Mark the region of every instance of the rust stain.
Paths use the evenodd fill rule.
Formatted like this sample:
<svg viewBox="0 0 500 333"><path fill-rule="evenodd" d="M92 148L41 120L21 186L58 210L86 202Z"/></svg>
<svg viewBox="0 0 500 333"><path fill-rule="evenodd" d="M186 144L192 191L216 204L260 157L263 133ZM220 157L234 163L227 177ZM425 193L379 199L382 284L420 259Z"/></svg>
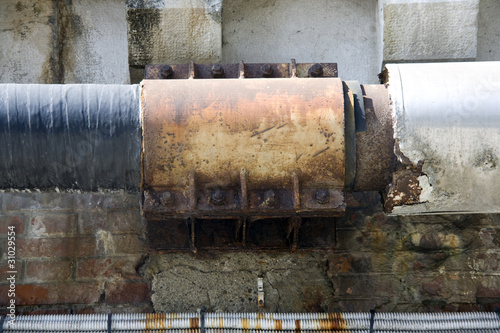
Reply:
<svg viewBox="0 0 500 333"><path fill-rule="evenodd" d="M282 320L275 320L275 330L282 330Z"/></svg>
<svg viewBox="0 0 500 333"><path fill-rule="evenodd" d="M166 318L166 314L146 314L146 330L166 329L166 325L165 322Z"/></svg>
<svg viewBox="0 0 500 333"><path fill-rule="evenodd" d="M295 320L295 333L301 333L301 320L299 319L300 320Z"/></svg>
<svg viewBox="0 0 500 333"><path fill-rule="evenodd" d="M418 177L422 175L421 171L419 167L408 166L394 172L392 182L388 187L385 197L384 209L388 212L391 212L395 206L410 205L420 203L420 196L422 189L419 185Z"/></svg>
<svg viewBox="0 0 500 333"><path fill-rule="evenodd" d="M344 330L348 329L347 324L343 317L344 316L340 313L329 313L328 316L329 318L327 322L326 320L326 326L327 328L324 329L331 330Z"/></svg>
<svg viewBox="0 0 500 333"><path fill-rule="evenodd" d="M242 328L246 330L250 329L249 319L245 318L242 318L241 321Z"/></svg>
<svg viewBox="0 0 500 333"><path fill-rule="evenodd" d="M192 318L188 319L190 320L190 328L193 329L198 329L199 327L199 319L197 318Z"/></svg>
<svg viewBox="0 0 500 333"><path fill-rule="evenodd" d="M143 181L145 188L184 188L188 185L187 174L193 171L198 182L216 184L222 186L232 186L239 183L239 169L244 168L249 172L249 188L269 185L270 180L283 184L291 170L298 170L302 185L322 183L329 188L343 187L345 174L344 127L344 106L342 85L340 79L326 78L320 80L304 79L240 80L236 79L216 80L145 80L142 97L143 105L144 168ZM248 137L257 137L264 133L266 141L256 140L249 141ZM298 152L304 154L298 159Z"/></svg>
<svg viewBox="0 0 500 333"><path fill-rule="evenodd" d="M265 315L262 313L257 313L256 318L260 320L261 319L265 319ZM259 263L266 264L265 262L261 262Z"/></svg>

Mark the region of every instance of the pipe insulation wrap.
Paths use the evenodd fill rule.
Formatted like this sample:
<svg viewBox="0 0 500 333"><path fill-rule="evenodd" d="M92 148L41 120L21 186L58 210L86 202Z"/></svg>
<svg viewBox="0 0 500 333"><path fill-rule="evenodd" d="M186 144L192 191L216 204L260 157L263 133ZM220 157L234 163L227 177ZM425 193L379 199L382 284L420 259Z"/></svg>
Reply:
<svg viewBox="0 0 500 333"><path fill-rule="evenodd" d="M9 189L52 189L93 191L125 189L131 191L139 190L141 177L140 170L141 137L140 98L139 85L96 85L88 84L78 85L0 84L0 141L4 144L0 145L0 188Z"/></svg>
<svg viewBox="0 0 500 333"><path fill-rule="evenodd" d="M204 318L205 333L266 333L283 332L290 333L299 331L323 333L340 331L363 332L368 332L370 324L370 313L313 313L303 314L283 313L207 313ZM477 312L471 313L375 313L373 331L392 332L471 332L498 332L500 328L500 318L494 313ZM19 315L14 322L6 321L3 326L3 332L107 332L108 316L101 314L93 315ZM169 314L112 314L111 319L111 331L116 332L140 332L145 330L153 332L186 333L200 333L201 317L198 313L171 313Z"/></svg>
<svg viewBox="0 0 500 333"><path fill-rule="evenodd" d="M385 74L393 109L395 148L396 157L404 167L418 169L419 174L418 178L419 198L414 202L393 208L394 214L443 213L500 213L500 62L464 62L460 63L399 64L387 65ZM400 197L409 193L396 193Z"/></svg>

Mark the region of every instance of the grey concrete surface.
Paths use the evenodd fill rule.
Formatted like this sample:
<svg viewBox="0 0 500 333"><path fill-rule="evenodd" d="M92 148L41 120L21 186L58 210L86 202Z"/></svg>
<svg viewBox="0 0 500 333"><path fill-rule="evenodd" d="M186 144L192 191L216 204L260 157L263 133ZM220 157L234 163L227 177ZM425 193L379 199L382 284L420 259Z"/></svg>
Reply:
<svg viewBox="0 0 500 333"><path fill-rule="evenodd" d="M478 24L478 40L477 61L500 61L500 1L496 0L481 0L479 5Z"/></svg>
<svg viewBox="0 0 500 333"><path fill-rule="evenodd" d="M187 253L151 257L143 269L143 274L152 280L152 301L156 311L164 312L181 311L192 311L205 306L210 311L249 312L267 311L278 312L309 311L309 312L326 311L334 299L334 288L327 275L327 256L323 254L297 254L283 253L279 254L235 253L209 254L196 255ZM261 309L257 304L257 277L262 277L264 282L265 306Z"/></svg>
<svg viewBox="0 0 500 333"><path fill-rule="evenodd" d="M216 62L220 61L221 51L221 0L189 0L175 1L171 0L155 1L128 0L127 5L127 13L129 48L129 65L136 67L142 67L148 64L170 63L168 64L187 63L192 60L199 63Z"/></svg>
<svg viewBox="0 0 500 333"><path fill-rule="evenodd" d="M236 0L223 0L223 35L222 62L289 62L292 57L298 62L338 62L339 77L348 80L358 80L364 83L377 83L377 76L381 68L381 52L378 47L377 12L377 2L361 0L320 0L312 2L303 0L258 0L254 1Z"/></svg>
<svg viewBox="0 0 500 333"><path fill-rule="evenodd" d="M415 61L454 60L475 60L477 51L477 17L479 0L451 1L433 0L419 1L387 0L384 7L384 62L400 61L409 62Z"/></svg>
<svg viewBox="0 0 500 333"><path fill-rule="evenodd" d="M101 1L96 0L52 1L5 0L0 2L0 42L3 46L0 52L0 82L5 83L129 83L125 7L121 0Z"/></svg>

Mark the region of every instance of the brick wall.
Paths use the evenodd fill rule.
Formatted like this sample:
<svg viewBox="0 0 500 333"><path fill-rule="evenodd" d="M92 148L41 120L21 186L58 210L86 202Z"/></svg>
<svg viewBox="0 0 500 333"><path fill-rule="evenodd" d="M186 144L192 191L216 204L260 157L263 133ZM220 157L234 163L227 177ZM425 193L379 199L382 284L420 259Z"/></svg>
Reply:
<svg viewBox="0 0 500 333"><path fill-rule="evenodd" d="M382 212L381 206L368 196L359 193L350 197L350 211L345 217L337 222L337 247L335 253L328 258L329 276L335 286L339 298L343 299L342 308L346 310L366 309L376 306L385 311L493 311L494 307L500 304L500 215L452 215L388 216Z"/></svg>
<svg viewBox="0 0 500 333"><path fill-rule="evenodd" d="M0 197L0 306L7 305L7 284L6 240L7 226L16 226L17 259L16 302L18 313L162 312L193 311L202 306L207 306L209 310L257 311L255 280L263 275L266 294L266 311L366 311L374 307L379 311L458 311L491 310L500 303L500 215L472 215L393 217L383 214L378 193L358 193L347 196L348 210L346 216L332 221L336 226L336 248L331 252L241 252L197 253L149 253L145 225L139 211L139 195L119 193L114 194L2 193Z"/></svg>
<svg viewBox="0 0 500 333"><path fill-rule="evenodd" d="M2 207L0 216L0 305L7 305L7 256L5 252L7 227L13 225L16 231L16 266L17 270L16 283L16 305L19 312L38 312L75 313L119 311L150 311L150 285L136 272L145 257L143 220L140 215L138 195L122 194L76 194L8 193L0 195Z"/></svg>

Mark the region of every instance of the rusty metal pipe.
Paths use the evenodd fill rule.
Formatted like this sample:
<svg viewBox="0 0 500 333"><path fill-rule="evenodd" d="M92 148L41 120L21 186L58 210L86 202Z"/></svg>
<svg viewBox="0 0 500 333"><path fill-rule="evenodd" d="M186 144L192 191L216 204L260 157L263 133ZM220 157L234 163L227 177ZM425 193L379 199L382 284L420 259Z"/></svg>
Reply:
<svg viewBox="0 0 500 333"><path fill-rule="evenodd" d="M366 126L366 131L356 132L356 175L354 185L354 191L385 191L386 187L390 182L392 178L392 172L395 167L396 158L394 152L393 124L392 111L388 91L385 85L362 85L363 97L365 110Z"/></svg>
<svg viewBox="0 0 500 333"><path fill-rule="evenodd" d="M280 78L262 78L261 68L240 63L226 68L233 78L237 68L240 79L177 79L181 77L208 77L195 70L194 64L174 68L171 80L144 80L141 86L91 85L0 85L0 159L0 189L29 190L63 190L92 191L126 189L131 191L144 190L143 208L147 218L250 218L287 217L293 219L288 228L289 235L296 235L302 216L337 216L345 210L344 189L385 191L385 208L397 214L500 212L500 156L500 62L480 63L406 64L388 65L383 77L385 85L361 85L365 112L366 129L353 135L356 94L326 66L322 77L310 78L306 67L293 62L289 65L271 67Z"/></svg>

